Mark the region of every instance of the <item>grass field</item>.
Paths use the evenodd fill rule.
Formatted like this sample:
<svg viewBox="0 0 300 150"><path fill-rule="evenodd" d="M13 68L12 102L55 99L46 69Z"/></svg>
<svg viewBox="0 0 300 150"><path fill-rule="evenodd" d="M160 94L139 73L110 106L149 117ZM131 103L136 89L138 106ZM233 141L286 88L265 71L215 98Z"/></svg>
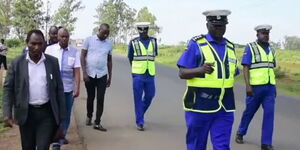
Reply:
<svg viewBox="0 0 300 150"><path fill-rule="evenodd" d="M300 50L296 51L297 50L291 51L293 50L277 50L276 52L277 66L276 70L277 80L277 85L279 93L282 93L288 96L299 97L300 97ZM156 59L157 62L171 67L176 67L177 60L178 60L182 53L186 48L186 46L170 46L164 45L159 47L159 55ZM116 45L114 49L114 53L120 54L126 56L127 54L127 45ZM240 63L243 53L243 49L237 49L237 55ZM242 74L237 77L237 81L240 83L244 83ZM239 65L239 68L242 69L242 66Z"/></svg>
<svg viewBox="0 0 300 150"><path fill-rule="evenodd" d="M21 54L21 52L23 48L24 47L16 47L14 48L10 48L8 49L7 58L7 64L9 65L14 58ZM4 128L3 126L2 111L2 101L3 95L2 97L3 91L2 87L0 87L0 119L1 117L0 122L0 133L6 130L8 128ZM4 73L3 75L5 75Z"/></svg>

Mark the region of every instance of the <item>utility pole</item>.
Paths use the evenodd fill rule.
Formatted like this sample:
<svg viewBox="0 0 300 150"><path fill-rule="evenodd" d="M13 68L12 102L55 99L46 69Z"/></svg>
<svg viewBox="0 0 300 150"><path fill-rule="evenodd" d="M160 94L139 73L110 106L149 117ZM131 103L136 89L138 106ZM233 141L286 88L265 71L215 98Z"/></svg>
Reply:
<svg viewBox="0 0 300 150"><path fill-rule="evenodd" d="M45 38L46 36L46 40L48 43L48 22L50 21L49 10L50 9L49 2L50 4L49 0L47 0L46 6L46 10L45 23L46 23L45 28L45 36L46 34Z"/></svg>

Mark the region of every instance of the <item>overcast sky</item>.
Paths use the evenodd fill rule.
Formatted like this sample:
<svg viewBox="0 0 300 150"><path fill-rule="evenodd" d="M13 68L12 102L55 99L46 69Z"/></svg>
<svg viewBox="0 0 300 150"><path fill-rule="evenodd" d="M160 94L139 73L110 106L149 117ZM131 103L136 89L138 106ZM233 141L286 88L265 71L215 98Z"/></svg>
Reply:
<svg viewBox="0 0 300 150"><path fill-rule="evenodd" d="M162 32L159 36L164 44L176 44L181 41L186 41L194 36L207 33L205 17L201 13L206 10L217 9L228 9L232 11L232 15L228 16L229 22L225 36L232 42L243 44L255 40L256 36L253 28L259 24L269 24L273 26L271 33L271 40L276 42L283 39L284 35L293 35L300 36L300 31L299 27L300 19L300 0L124 0L129 6L138 10L145 6L157 17L157 25L162 27ZM73 39L79 38L83 39L92 34L92 30L94 27L95 18L93 17L96 13L95 8L104 0L81 0L85 7L86 8L74 14L79 18L75 25L75 30L73 33ZM52 12L57 8L62 0L50 0Z"/></svg>

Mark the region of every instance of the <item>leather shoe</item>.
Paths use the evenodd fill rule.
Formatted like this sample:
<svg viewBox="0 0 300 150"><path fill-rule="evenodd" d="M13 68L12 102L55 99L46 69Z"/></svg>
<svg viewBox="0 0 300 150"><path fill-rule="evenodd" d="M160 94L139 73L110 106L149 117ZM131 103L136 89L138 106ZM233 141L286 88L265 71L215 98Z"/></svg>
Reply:
<svg viewBox="0 0 300 150"><path fill-rule="evenodd" d="M86 124L87 126L91 126L92 124L92 119L87 117L86 120Z"/></svg>
<svg viewBox="0 0 300 150"><path fill-rule="evenodd" d="M235 143L242 144L244 143L243 139L243 135L242 135L238 133L237 132L235 140L237 142Z"/></svg>
<svg viewBox="0 0 300 150"><path fill-rule="evenodd" d="M261 146L261 150L274 150L273 146L271 145L262 144Z"/></svg>
<svg viewBox="0 0 300 150"><path fill-rule="evenodd" d="M144 126L142 125L137 125L137 130L142 131L144 131Z"/></svg>
<svg viewBox="0 0 300 150"><path fill-rule="evenodd" d="M95 124L94 127L94 129L99 130L105 132L108 130L106 129L100 124Z"/></svg>

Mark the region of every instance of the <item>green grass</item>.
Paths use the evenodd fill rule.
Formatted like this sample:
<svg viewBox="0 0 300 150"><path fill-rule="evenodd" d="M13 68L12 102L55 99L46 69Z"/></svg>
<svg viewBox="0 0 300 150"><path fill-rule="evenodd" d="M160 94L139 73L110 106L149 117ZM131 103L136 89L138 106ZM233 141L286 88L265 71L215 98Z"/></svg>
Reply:
<svg viewBox="0 0 300 150"><path fill-rule="evenodd" d="M15 58L20 55L22 50L25 47L16 47L12 48L9 48L7 54L7 64L9 65L12 61ZM2 97L3 91L2 87L0 87L0 133L7 130L9 128L4 128L3 125L3 121L2 117L3 119L2 115L3 115L2 107L3 95Z"/></svg>
<svg viewBox="0 0 300 150"><path fill-rule="evenodd" d="M300 98L300 50L276 50L276 60L277 66L276 70L277 82L277 88L279 93L283 93L284 95L296 97ZM173 46L163 45L159 47L159 55L156 59L157 62L171 67L176 67L177 61L183 52L186 48L186 46ZM241 60L244 50L240 48L236 50L239 63L239 67L241 71L241 75L236 78L237 82L244 84L243 76L242 71L242 67L240 64ZM114 49L114 53L120 54L126 57L127 53L127 45L116 45Z"/></svg>

